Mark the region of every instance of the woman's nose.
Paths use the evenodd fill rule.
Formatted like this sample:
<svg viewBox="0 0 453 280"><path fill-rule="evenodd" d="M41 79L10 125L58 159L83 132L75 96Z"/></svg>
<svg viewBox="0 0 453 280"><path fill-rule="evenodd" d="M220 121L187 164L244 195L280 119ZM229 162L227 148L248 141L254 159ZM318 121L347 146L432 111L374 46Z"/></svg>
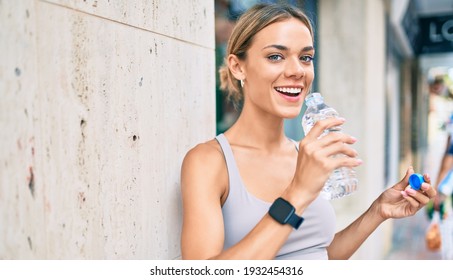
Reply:
<svg viewBox="0 0 453 280"><path fill-rule="evenodd" d="M301 61L298 59L288 59L285 71L285 75L288 77L293 77L298 79L304 77L305 73L304 65L302 65Z"/></svg>

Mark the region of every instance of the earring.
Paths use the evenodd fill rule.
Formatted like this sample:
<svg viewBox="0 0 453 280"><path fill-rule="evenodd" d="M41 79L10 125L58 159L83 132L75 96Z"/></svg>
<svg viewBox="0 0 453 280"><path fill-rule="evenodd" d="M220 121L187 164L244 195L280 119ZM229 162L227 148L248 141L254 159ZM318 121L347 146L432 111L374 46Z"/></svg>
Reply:
<svg viewBox="0 0 453 280"><path fill-rule="evenodd" d="M240 80L240 84L243 89L244 84L244 80Z"/></svg>

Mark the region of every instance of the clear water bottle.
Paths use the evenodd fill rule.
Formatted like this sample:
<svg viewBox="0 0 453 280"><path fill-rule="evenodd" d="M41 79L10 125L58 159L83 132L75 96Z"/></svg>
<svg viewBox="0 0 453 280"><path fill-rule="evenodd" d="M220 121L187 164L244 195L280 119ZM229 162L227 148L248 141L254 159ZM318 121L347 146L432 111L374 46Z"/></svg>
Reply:
<svg viewBox="0 0 453 280"><path fill-rule="evenodd" d="M358 181L355 172L352 168L346 167L340 167L332 172L325 184L321 192L322 197L329 200L343 197L352 194L357 188ZM305 100L307 108L302 118L302 124L305 135L308 133L317 121L333 117L340 117L336 110L330 107L324 103L324 100L320 93L315 92L307 95ZM329 129L324 132L321 137L330 132L342 132L342 126L337 126ZM346 156L340 154L338 156Z"/></svg>

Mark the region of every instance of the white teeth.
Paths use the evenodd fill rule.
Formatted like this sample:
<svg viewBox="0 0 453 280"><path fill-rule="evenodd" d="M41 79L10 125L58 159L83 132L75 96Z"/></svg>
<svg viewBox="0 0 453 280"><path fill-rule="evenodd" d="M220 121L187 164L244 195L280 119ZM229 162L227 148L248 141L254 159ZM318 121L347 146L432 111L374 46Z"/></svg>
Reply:
<svg viewBox="0 0 453 280"><path fill-rule="evenodd" d="M276 90L283 92L289 93L296 94L301 92L301 88L293 88L281 87L277 87Z"/></svg>

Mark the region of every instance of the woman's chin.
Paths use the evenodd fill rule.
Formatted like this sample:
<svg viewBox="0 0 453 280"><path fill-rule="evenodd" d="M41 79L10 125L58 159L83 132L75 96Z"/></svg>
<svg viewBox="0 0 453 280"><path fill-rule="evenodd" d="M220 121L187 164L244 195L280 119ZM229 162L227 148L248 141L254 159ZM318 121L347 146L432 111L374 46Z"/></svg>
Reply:
<svg viewBox="0 0 453 280"><path fill-rule="evenodd" d="M282 117L285 119L293 119L298 117L301 111L301 108L292 108L287 110L286 110L282 112Z"/></svg>

